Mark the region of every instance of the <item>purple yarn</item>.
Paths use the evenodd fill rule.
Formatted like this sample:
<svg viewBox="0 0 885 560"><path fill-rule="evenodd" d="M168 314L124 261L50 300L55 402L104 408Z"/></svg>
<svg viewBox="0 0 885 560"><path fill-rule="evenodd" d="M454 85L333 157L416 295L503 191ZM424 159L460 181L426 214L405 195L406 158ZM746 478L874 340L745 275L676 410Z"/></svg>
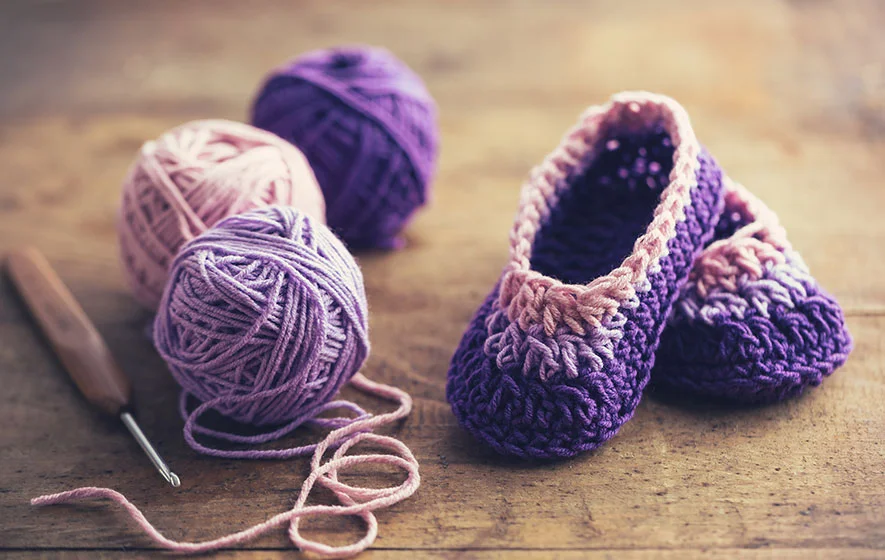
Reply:
<svg viewBox="0 0 885 560"><path fill-rule="evenodd" d="M620 323L611 326L620 336L611 353L598 364L579 352L577 363L562 364L557 343L540 343L541 337L528 332L526 356L539 356L535 362L496 360L485 350L493 333L503 332L513 324L496 324L493 314L498 305L498 286L492 291L471 321L452 360L448 376L447 397L460 424L480 440L502 454L540 458L568 457L595 448L612 437L634 412L647 383L662 330L682 284L687 280L693 259L711 237L722 206L721 171L705 151L699 156L698 186L692 190L684 221L677 222L675 235L668 243L669 253L659 261L659 267L648 274L649 289L640 293L634 305L625 306ZM649 223L673 164L670 138L659 129L639 133L611 131L607 147L583 174L574 178L536 237L532 253L531 269L569 283L585 284L617 267ZM542 380L545 367L563 368ZM590 344L591 332L585 337L574 337L576 343Z"/></svg>
<svg viewBox="0 0 885 560"><path fill-rule="evenodd" d="M154 325L154 343L181 387L186 440L198 451L216 456L280 458L308 453L314 446L268 451L218 450L196 442L195 433L239 443L253 444L276 439L306 422L336 427L352 419L314 419L320 413L333 408L345 408L360 416L366 414L355 404L329 401L355 373L366 359L369 349L366 299L361 272L346 248L325 226L291 207L269 207L225 219L184 246L175 259ZM256 436L210 429L197 423L201 415L212 410L240 423L268 428ZM191 413L185 408L189 396L200 403Z"/></svg>
<svg viewBox="0 0 885 560"><path fill-rule="evenodd" d="M386 49L363 46L354 46L310 52L273 71L263 85L254 102L251 122L292 142L306 155L325 195L328 225L352 248L390 248L402 245L397 237L418 208L427 202L436 164L439 139L436 106L420 78Z"/></svg>
<svg viewBox="0 0 885 560"><path fill-rule="evenodd" d="M717 286L702 296L693 284L687 284L663 334L652 378L655 385L696 396L749 404L777 402L800 394L806 387L819 385L826 376L845 363L853 347L840 305L812 277L796 251L788 250L783 264L767 263L760 278L738 277L733 287ZM717 227L715 240L728 240L740 228L754 222L753 218L737 212L726 211Z"/></svg>

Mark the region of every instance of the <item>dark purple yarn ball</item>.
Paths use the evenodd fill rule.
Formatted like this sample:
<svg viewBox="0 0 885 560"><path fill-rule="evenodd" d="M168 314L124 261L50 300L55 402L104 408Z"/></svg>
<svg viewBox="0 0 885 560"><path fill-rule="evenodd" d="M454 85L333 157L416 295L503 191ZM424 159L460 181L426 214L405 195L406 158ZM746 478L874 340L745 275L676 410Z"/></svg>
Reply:
<svg viewBox="0 0 885 560"><path fill-rule="evenodd" d="M328 225L352 248L395 248L402 244L398 236L418 208L427 202L437 160L439 137L436 105L420 78L386 49L363 46L354 46L310 52L271 72L254 101L251 123L291 141L306 155L313 169L326 199Z"/></svg>

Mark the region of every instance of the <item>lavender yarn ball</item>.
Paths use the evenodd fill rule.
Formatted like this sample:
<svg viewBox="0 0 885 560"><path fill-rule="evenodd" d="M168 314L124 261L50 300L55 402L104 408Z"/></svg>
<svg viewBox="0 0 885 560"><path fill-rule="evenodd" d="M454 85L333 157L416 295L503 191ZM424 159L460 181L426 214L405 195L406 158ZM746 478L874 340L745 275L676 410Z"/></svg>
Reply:
<svg viewBox="0 0 885 560"><path fill-rule="evenodd" d="M266 80L256 98L252 110L252 123L292 142L305 154L325 195L328 225L352 248L397 248L403 244L398 236L417 210L427 202L438 153L439 136L436 106L420 77L384 48L354 46L310 52L273 71Z"/></svg>
<svg viewBox="0 0 885 560"><path fill-rule="evenodd" d="M271 206L224 219L185 245L174 261L154 325L155 345L186 394L232 419L257 426L297 424L312 419L362 365L369 351L366 299L361 271L342 243L323 224L292 207Z"/></svg>

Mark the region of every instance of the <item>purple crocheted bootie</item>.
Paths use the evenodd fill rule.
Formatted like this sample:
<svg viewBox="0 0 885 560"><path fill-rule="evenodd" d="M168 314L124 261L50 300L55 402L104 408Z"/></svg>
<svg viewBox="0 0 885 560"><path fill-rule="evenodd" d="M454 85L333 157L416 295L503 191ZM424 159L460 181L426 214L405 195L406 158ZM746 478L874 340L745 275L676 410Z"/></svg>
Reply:
<svg viewBox="0 0 885 560"><path fill-rule="evenodd" d="M727 180L725 210L716 231L716 239L698 258L669 320L658 353L652 379L656 384L697 395L746 403L763 403L779 401L798 394L807 386L815 386L846 361L853 345L840 306L812 277L798 253L792 249L774 213L742 186Z"/></svg>
<svg viewBox="0 0 885 560"><path fill-rule="evenodd" d="M453 358L448 376L447 397L461 425L500 453L524 457L566 457L595 448L613 436L633 414L648 379L662 329L683 284L688 280L692 262L712 237L724 202L720 169L698 143L683 107L667 97L644 93L620 93L604 106L590 108L557 148L532 174L522 191L520 206L511 235L510 259L498 284L473 318Z"/></svg>

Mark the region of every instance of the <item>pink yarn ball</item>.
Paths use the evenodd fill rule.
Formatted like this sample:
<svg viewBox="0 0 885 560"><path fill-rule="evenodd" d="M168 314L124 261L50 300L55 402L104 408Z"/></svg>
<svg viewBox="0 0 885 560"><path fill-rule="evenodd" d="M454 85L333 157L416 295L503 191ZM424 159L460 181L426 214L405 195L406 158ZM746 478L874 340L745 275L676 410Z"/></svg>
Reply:
<svg viewBox="0 0 885 560"><path fill-rule="evenodd" d="M223 218L253 209L278 204L292 206L325 224L325 203L313 172L304 156L297 148L273 134L245 124L222 120L200 120L179 126L144 144L124 181L118 224L120 251L126 275L135 297L146 308L157 310L172 262L181 247Z"/></svg>

